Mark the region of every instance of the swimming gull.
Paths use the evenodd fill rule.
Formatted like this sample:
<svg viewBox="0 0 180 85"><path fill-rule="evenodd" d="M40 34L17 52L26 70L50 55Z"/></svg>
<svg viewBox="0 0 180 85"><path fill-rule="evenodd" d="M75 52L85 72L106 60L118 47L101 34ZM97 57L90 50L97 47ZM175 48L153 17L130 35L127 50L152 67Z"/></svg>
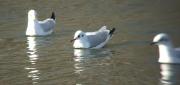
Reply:
<svg viewBox="0 0 180 85"><path fill-rule="evenodd" d="M168 35L164 33L159 33L161 34L156 35L154 38L152 43L150 44L154 45L158 45L159 49L159 58L158 62L163 63L180 63L180 48L174 48L173 44L172 43L171 39Z"/></svg>
<svg viewBox="0 0 180 85"><path fill-rule="evenodd" d="M116 28L114 28L110 30L106 29L108 27L105 26L101 27L98 31L92 32L84 32L80 30L76 31L74 37L74 39L70 41L73 41L71 42L75 41L74 42L73 47L76 48L95 48L93 49L101 48L107 43L112 36L113 32L114 34L115 29Z"/></svg>
<svg viewBox="0 0 180 85"><path fill-rule="evenodd" d="M27 36L42 36L49 35L53 32L55 25L56 21L55 23L55 14L53 11L51 17L46 19L42 21L38 21L37 16L35 15L37 15L36 11L32 9L33 10L29 10L28 15L28 21L26 33Z"/></svg>

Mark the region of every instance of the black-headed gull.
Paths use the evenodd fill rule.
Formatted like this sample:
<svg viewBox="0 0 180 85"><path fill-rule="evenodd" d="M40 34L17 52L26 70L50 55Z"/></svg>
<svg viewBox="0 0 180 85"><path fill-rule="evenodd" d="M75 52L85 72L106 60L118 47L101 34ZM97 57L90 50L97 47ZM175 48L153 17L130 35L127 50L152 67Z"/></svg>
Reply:
<svg viewBox="0 0 180 85"><path fill-rule="evenodd" d="M76 48L95 48L93 49L101 48L106 44L111 37L115 30L115 28L114 28L110 30L106 29L106 26L101 27L98 31L92 32L84 32L80 30L76 31L74 37L74 39L70 41L74 41L73 47Z"/></svg>
<svg viewBox="0 0 180 85"><path fill-rule="evenodd" d="M42 36L49 35L53 32L55 25L56 21L55 23L55 15L53 11L51 17L46 19L42 21L38 21L37 16L37 15L36 11L32 9L33 10L29 10L28 15L28 21L26 33L27 36Z"/></svg>
<svg viewBox="0 0 180 85"><path fill-rule="evenodd" d="M159 33L161 34L156 35L154 38L152 43L150 44L157 45L158 45L159 49L159 61L158 59L159 63L180 63L180 48L174 48L174 47L170 38L167 34L163 33Z"/></svg>

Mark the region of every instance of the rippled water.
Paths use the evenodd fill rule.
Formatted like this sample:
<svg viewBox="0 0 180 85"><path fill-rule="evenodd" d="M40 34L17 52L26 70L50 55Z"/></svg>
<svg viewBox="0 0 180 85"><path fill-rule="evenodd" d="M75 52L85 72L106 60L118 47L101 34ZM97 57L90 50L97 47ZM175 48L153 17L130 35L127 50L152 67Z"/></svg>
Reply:
<svg viewBox="0 0 180 85"><path fill-rule="evenodd" d="M157 63L158 55L158 51L156 47L149 46L149 43L157 33L164 32L170 34L173 39L175 46L180 46L179 32L180 22L180 0L141 0L137 1L133 0L50 0L33 0L25 1L19 0L13 1L9 0L0 1L0 78L0 84L3 85L180 85L179 65L161 64ZM81 29L84 31L93 31L98 29L105 24L110 28L115 27L116 31L112 39L104 48L96 50L84 49L72 49L72 43L68 41L71 40L75 31ZM54 35L44 37L25 37L25 33L27 22L27 13L29 9L36 9L39 15L37 16L42 20L49 16L53 10L56 14L57 22Z"/></svg>

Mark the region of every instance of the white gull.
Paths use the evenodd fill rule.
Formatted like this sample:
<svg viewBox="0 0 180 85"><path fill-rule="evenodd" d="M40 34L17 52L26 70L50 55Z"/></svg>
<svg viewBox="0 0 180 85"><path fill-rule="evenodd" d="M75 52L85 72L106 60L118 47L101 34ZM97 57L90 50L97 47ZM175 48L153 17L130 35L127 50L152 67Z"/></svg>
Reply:
<svg viewBox="0 0 180 85"><path fill-rule="evenodd" d="M73 47L76 48L92 48L96 49L101 48L107 43L112 36L113 32L114 34L115 29L116 28L114 28L110 30L106 29L108 27L104 26L102 27L97 31L93 32L84 32L80 30L79 30L75 32L74 39L71 41L74 41Z"/></svg>
<svg viewBox="0 0 180 85"><path fill-rule="evenodd" d="M26 33L27 36L43 36L52 34L52 33L54 29L55 25L56 22L55 21L55 15L53 11L51 17L46 19L42 21L38 21L37 16L37 15L36 11L32 9L33 10L29 10L28 15L28 21Z"/></svg>
<svg viewBox="0 0 180 85"><path fill-rule="evenodd" d="M171 39L168 35L164 33L159 33L161 34L156 35L153 40L152 44L157 45L158 45L159 49L159 58L158 62L161 63L179 63L180 65L180 48L174 48L173 44L172 43Z"/></svg>

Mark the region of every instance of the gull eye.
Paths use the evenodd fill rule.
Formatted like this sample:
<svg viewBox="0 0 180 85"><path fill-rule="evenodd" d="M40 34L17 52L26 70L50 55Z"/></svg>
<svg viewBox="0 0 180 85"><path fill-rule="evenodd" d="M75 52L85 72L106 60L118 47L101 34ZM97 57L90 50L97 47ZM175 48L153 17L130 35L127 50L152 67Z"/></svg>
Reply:
<svg viewBox="0 0 180 85"><path fill-rule="evenodd" d="M81 37L84 37L84 35L81 35Z"/></svg>
<svg viewBox="0 0 180 85"><path fill-rule="evenodd" d="M160 41L168 41L168 39L167 38L164 38L160 39Z"/></svg>
<svg viewBox="0 0 180 85"><path fill-rule="evenodd" d="M78 38L80 38L80 35L78 35Z"/></svg>

